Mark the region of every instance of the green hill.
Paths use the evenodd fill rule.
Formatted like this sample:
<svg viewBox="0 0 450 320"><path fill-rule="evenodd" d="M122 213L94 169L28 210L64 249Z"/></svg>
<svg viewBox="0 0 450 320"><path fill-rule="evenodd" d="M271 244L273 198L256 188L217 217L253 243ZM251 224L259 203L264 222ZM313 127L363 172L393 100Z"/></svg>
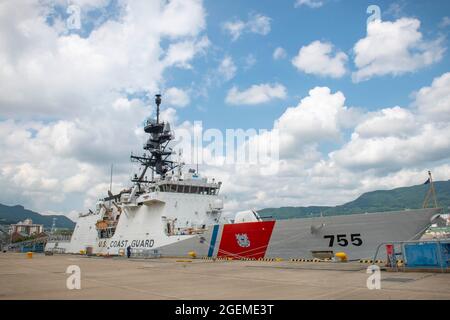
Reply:
<svg viewBox="0 0 450 320"><path fill-rule="evenodd" d="M415 186L398 188L390 190L381 190L369 192L363 194L355 200L342 205L332 206L289 207L273 208L268 208L257 211L262 217L272 217L278 219L282 219L297 218L323 215L341 215L370 212L401 210L406 208L413 209L421 208L426 194L430 185L417 185ZM438 205L447 211L450 204L450 180L448 181L439 181L434 183L437 196Z"/></svg>
<svg viewBox="0 0 450 320"><path fill-rule="evenodd" d="M74 229L75 223L71 220L65 216L61 215L42 215L36 212L25 209L22 205L10 206L0 204L0 224L11 224L19 222L24 220L28 218L32 219L33 223L39 224L43 224L45 228L50 228L53 222L53 218L56 217L57 218L56 223L56 228L65 228Z"/></svg>

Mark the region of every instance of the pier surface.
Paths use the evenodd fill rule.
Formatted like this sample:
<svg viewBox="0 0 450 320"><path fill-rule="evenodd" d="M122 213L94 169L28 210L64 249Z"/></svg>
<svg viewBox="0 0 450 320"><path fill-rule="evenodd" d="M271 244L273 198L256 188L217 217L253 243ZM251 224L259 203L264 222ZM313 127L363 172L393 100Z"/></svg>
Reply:
<svg viewBox="0 0 450 320"><path fill-rule="evenodd" d="M171 259L167 258L146 260L119 258L90 257L73 255L61 255L47 256L36 254L30 259L23 253L0 253L0 299L171 299L450 299L450 273L381 272L381 290L369 290L365 284L370 275L366 273L366 265L358 263L320 263L245 261L217 261L197 259ZM81 271L81 289L67 290L66 281L70 275L65 272L70 265L79 266Z"/></svg>

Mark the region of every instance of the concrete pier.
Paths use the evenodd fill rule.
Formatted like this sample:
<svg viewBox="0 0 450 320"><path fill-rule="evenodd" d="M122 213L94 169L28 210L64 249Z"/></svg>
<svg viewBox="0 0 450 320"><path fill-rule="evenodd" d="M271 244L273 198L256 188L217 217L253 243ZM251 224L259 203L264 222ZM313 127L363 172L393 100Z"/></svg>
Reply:
<svg viewBox="0 0 450 320"><path fill-rule="evenodd" d="M276 262L256 261L217 261L185 258L181 259L168 258L145 260L118 258L89 257L74 255L59 255L47 256L36 254L30 259L23 253L0 253L0 299L171 299L450 299L450 273L405 273L381 272L381 290L369 290L365 284L370 275L366 273L366 265L358 263L309 263L280 261ZM69 276L66 271L70 265L79 266L81 271L81 289L67 290L66 282Z"/></svg>

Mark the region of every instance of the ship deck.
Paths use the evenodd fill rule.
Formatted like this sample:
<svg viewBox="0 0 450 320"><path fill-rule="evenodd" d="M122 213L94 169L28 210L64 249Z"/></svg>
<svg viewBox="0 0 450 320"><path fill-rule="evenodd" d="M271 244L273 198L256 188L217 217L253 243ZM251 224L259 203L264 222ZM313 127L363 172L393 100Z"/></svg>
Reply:
<svg viewBox="0 0 450 320"><path fill-rule="evenodd" d="M142 260L138 259L91 257L72 255L62 255L46 256L42 254L34 254L32 259L28 259L24 253L0 253L0 299L171 299L450 299L450 273L399 273L381 271L381 290L369 290L366 286L367 277L366 265L355 262L343 263L320 263L249 261L217 261L197 259L183 259L167 258ZM70 290L66 289L66 280L70 276L64 272L69 265L78 265L81 270L81 290Z"/></svg>

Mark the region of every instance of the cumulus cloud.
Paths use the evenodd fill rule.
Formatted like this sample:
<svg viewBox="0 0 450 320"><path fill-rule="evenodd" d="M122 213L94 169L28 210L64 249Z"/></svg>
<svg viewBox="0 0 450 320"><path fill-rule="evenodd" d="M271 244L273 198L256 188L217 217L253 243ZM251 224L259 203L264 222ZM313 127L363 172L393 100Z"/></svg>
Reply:
<svg viewBox="0 0 450 320"><path fill-rule="evenodd" d="M345 98L342 92L331 93L330 89L326 87L317 87L309 91L309 95L301 100L299 104L295 107L288 108L275 123L274 127L280 131L280 140L282 151L287 151L295 154L296 146L304 145L310 143L327 140L336 140L340 137L341 129L340 114L345 113L348 108L345 105Z"/></svg>
<svg viewBox="0 0 450 320"><path fill-rule="evenodd" d="M94 24L92 30L85 33L61 32L64 21L49 23L47 19L55 5L66 7L68 2L40 1L1 2L0 7L0 83L0 118L9 120L0 120L0 147L2 154L0 161L0 188L5 191L0 196L0 202L11 204L21 203L36 210L60 212L64 211L83 210L80 201L89 204L107 192L104 184L109 185L109 164L114 163L114 185L117 191L128 184L130 175L136 168L130 164L127 155L130 151L141 152L144 135L141 124L153 111L146 101L162 87L162 73L169 68L192 68L191 61L207 51L209 40L203 33L205 26L205 12L201 0L169 1L121 1L117 11L118 17L105 17L102 24ZM189 103L189 95L183 89L170 87L167 96L167 104L181 108ZM99 1L76 1L78 5L94 10L111 2ZM176 110L167 107L160 117L176 121ZM100 192L84 199L90 190Z"/></svg>
<svg viewBox="0 0 450 320"><path fill-rule="evenodd" d="M447 116L450 104L450 96L449 75L447 73L433 80L432 85L421 89L413 95L415 99L412 103L412 110L399 107L383 109L379 112L371 113L364 122L360 123L355 129L349 142L340 149L330 153L330 158L338 165L356 170L372 170L384 173L391 173L406 167L414 167L426 165L431 166L435 163L448 159L450 154L450 141L447 137L450 133L450 118Z"/></svg>
<svg viewBox="0 0 450 320"><path fill-rule="evenodd" d="M248 21L239 20L227 21L223 23L222 27L225 32L229 33L233 41L237 40L243 33L253 33L263 35L267 35L271 30L271 18L261 14L255 14L253 13L249 15Z"/></svg>
<svg viewBox="0 0 450 320"><path fill-rule="evenodd" d="M411 18L402 18L392 22L388 21L374 20L367 25L367 34L365 38L359 40L355 45L353 49L355 54L354 62L358 70L353 73L352 77L355 82L364 81L376 76L391 75L400 75L409 72L413 72L419 69L437 62L442 59L445 49L442 43L442 38L428 41L423 39L423 35L419 30L421 22L417 19Z"/></svg>
<svg viewBox="0 0 450 320"><path fill-rule="evenodd" d="M205 22L202 2L193 1L122 1L123 8L118 19L107 19L87 34L63 33L58 25L48 25L45 20L47 9L39 5L47 1L0 3L0 82L0 149L2 153L0 160L0 202L10 204L21 203L33 209L48 212L67 212L74 216L76 211L91 207L109 188L109 164L114 163L113 191L119 191L129 185L129 178L137 169L126 156L130 151L141 152L145 139L141 122L155 110L147 103L150 94L162 86L162 73L169 68L193 68L193 60L207 51L210 45L203 33ZM367 112L363 109L346 106L344 92L333 91L326 87L314 87L293 107L287 108L269 130L280 132L280 159L269 164L279 167L278 171L268 170L262 174L259 166L205 166L201 172L222 182L227 210L295 205L331 205L348 201L365 191L422 183L428 169L432 170L436 180L450 178L449 118L449 74L443 74L431 83L415 92L410 106L380 106L379 111ZM227 103L256 104L285 98L288 92L282 84L256 84L242 91L235 86L228 92ZM162 103L175 107L188 105L189 91L169 85ZM165 106L160 117L180 127L188 127L189 123L178 124L177 109ZM410 46L409 57L424 56L431 43L420 39L421 46ZM236 39L244 32L268 33L261 19L251 27L246 22ZM324 55L331 61L340 53L332 50ZM154 24L162 15L167 15L167 24ZM229 62L223 75L235 75ZM260 133L252 139L266 141L267 134ZM270 188L270 192L261 188L261 177ZM105 2L99 1L89 3L103 6Z"/></svg>
<svg viewBox="0 0 450 320"><path fill-rule="evenodd" d="M415 98L414 106L418 108L419 112L427 117L432 119L435 121L450 121L450 73L447 72L439 77L435 78L430 86L421 88L419 91L414 94Z"/></svg>
<svg viewBox="0 0 450 320"><path fill-rule="evenodd" d="M292 59L292 63L297 69L306 73L322 76L328 76L334 78L339 78L346 74L346 69L345 65L348 59L347 55L340 51L334 51L332 43L317 41L315 41L310 44L301 48L296 56Z"/></svg>
<svg viewBox="0 0 450 320"><path fill-rule="evenodd" d="M287 92L285 87L280 84L276 83L274 84L265 84L253 85L249 88L243 91L239 91L238 87L232 87L229 91L226 98L226 103L234 105L253 105L265 103L270 101L274 99L283 99L287 96Z"/></svg>
<svg viewBox="0 0 450 320"><path fill-rule="evenodd" d="M278 60L286 58L287 55L285 50L281 47L278 47L274 50L273 55L273 59Z"/></svg>
<svg viewBox="0 0 450 320"><path fill-rule="evenodd" d="M351 179L352 176L339 173L339 179L335 170L324 163L320 171L316 166L322 162L323 156L317 147L322 143L339 140L343 128L349 124L340 120L350 109L345 106L345 96L340 92L333 92L327 87L318 87L310 90L309 94L301 100L297 106L289 108L275 121L273 127L269 131L257 134L248 141L247 145L255 144L262 145L267 143L270 135L277 134L279 145L279 160L272 158L270 162L263 165L246 165L220 166L220 170L208 168L207 173L215 176L223 182L224 190L228 198L238 202L229 201L233 208L240 209L272 207L283 205L293 205L325 203L329 201L338 201L348 198L351 192L331 193L331 186L339 181L339 185L354 191L350 188L357 188L356 181ZM260 189L261 178L271 187L270 193ZM324 192L327 196L325 202L323 196Z"/></svg>
<svg viewBox="0 0 450 320"><path fill-rule="evenodd" d="M166 104L171 105L177 107L183 107L187 106L190 102L190 98L187 92L186 91L175 87L172 87L164 91L164 99Z"/></svg>
<svg viewBox="0 0 450 320"><path fill-rule="evenodd" d="M418 128L417 122L413 113L406 109L397 106L393 108L385 108L380 111L369 114L366 120L357 125L354 132L360 137L365 138L378 137L395 136L406 137L415 132Z"/></svg>
<svg viewBox="0 0 450 320"><path fill-rule="evenodd" d="M359 137L357 134L353 135L351 141L340 150L331 153L331 158L337 163L342 166L356 170L370 170L381 171L382 173L391 172L402 169L406 166L414 166L431 161L439 161L447 158L450 153L450 142L447 137L450 133L450 125L438 126L430 124L424 124L421 128L421 133L404 138L392 136L365 138Z"/></svg>
<svg viewBox="0 0 450 320"><path fill-rule="evenodd" d="M111 19L94 29L86 38L75 34L59 34L56 28L46 23L46 13L39 1L28 1L17 3L1 2L0 19L1 23L0 44L5 49L0 52L0 80L3 84L0 88L0 96L1 114L9 116L30 115L74 116L83 109L90 108L102 99L109 99L108 95L112 91L120 91L135 92L145 90L155 92L163 70L172 66L190 68L190 60L205 50L209 43L208 38L204 36L197 36L204 25L205 14L200 1L195 0L183 1L176 0L164 4L159 1L124 1L121 19ZM166 52L160 47L160 40L166 37L170 39ZM167 27L151 22L160 19L160 15L165 15ZM45 78L45 87L41 82Z"/></svg>
<svg viewBox="0 0 450 320"><path fill-rule="evenodd" d="M251 208L255 209L271 207L306 205L334 205L352 200L364 192L380 189L387 189L423 183L427 176L427 170L432 170L435 180L448 180L450 176L450 141L448 137L450 133L450 121L445 118L438 119L427 112L427 104L435 98L441 106L450 102L449 91L450 86L446 86L447 73L435 79L432 84L417 91L410 106L404 107L397 106L368 112L363 109L345 106L345 95L341 92L332 92L328 87L316 87L294 107L288 108L274 123L272 130L278 130L280 146L279 161L274 161L279 171L260 173L260 166L222 167L218 170L209 169L208 173L218 176L224 183L224 189L232 207L236 210ZM261 189L259 184L263 175L265 184L272 186L270 192L254 192ZM265 134L258 134L253 140L265 140ZM321 151L324 144L332 150L328 153ZM349 133L351 138L343 140Z"/></svg>
<svg viewBox="0 0 450 320"><path fill-rule="evenodd" d="M164 60L164 65L169 66L176 66L182 68L189 69L193 68L190 63L194 56L200 53L204 53L206 48L208 47L210 43L208 38L205 36L197 41L187 40L171 44L168 49L166 56Z"/></svg>

